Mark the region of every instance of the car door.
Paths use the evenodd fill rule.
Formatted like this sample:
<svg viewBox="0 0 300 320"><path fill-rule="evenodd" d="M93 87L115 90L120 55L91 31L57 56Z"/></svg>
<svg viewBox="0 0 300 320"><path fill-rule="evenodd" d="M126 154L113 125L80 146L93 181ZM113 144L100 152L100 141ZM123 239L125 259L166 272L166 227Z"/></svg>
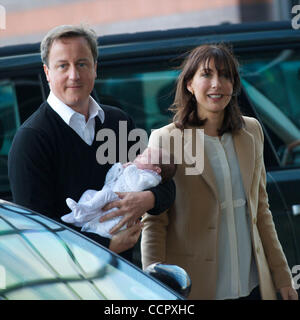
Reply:
<svg viewBox="0 0 300 320"><path fill-rule="evenodd" d="M267 147L265 154L265 160L267 175L269 201L279 239L281 243L291 269L295 266L300 264L300 184L300 61L300 48L289 44L275 48L270 45L262 50L258 50L254 53L244 54L241 60L241 70L243 87L257 117L263 125Z"/></svg>

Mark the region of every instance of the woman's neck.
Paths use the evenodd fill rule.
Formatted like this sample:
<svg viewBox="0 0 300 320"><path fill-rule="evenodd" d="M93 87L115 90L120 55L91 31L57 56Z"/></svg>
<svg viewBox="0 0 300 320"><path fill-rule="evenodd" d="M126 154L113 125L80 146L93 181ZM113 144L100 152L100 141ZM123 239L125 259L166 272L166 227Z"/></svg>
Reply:
<svg viewBox="0 0 300 320"><path fill-rule="evenodd" d="M214 113L210 114L205 116L207 117L205 117L207 120L204 125L204 132L206 135L213 136L218 136L218 129L220 129L222 125L224 117L224 114L217 113Z"/></svg>

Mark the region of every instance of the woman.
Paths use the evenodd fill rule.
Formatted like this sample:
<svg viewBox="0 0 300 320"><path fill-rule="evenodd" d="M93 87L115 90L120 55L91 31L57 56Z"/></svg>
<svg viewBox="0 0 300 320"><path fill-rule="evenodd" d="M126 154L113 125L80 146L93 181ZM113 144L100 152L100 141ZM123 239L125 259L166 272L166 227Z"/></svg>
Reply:
<svg viewBox="0 0 300 320"><path fill-rule="evenodd" d="M256 119L242 116L237 103L237 95L240 89L240 81L237 62L228 48L222 45L203 45L193 50L184 62L182 71L178 79L174 104L175 114L173 123L153 132L149 141L150 147L158 144L159 136L165 147L173 134L180 129L183 149L191 142L194 150L200 146L196 137L199 128L204 130L204 170L198 174L188 175L186 169L190 165L186 162L177 165L177 172L174 178L177 190L175 203L169 210L158 216L145 215L143 219L144 225L142 236L142 260L144 268L152 263L157 262L180 265L190 274L192 281L191 299L276 299L276 290L280 291L282 299L297 299L297 293L292 287L291 273L277 236L268 203L266 188L266 177L263 156L263 134L260 124ZM171 151L176 158L177 149L171 138ZM193 135L188 139L184 138L186 129L191 129Z"/></svg>

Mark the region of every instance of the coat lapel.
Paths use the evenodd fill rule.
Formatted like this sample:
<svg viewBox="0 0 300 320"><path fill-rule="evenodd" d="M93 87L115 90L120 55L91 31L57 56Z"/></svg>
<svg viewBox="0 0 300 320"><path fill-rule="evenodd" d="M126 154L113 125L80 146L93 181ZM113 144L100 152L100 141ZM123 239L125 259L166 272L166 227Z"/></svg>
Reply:
<svg viewBox="0 0 300 320"><path fill-rule="evenodd" d="M254 139L252 135L243 128L238 134L233 135L233 140L236 153L240 168L244 188L247 198L249 194L254 172L255 164L255 150ZM203 171L199 173L199 177L203 178L212 190L217 200L218 198L217 186L216 183L214 173L206 154L204 151L204 155L203 159L204 163ZM185 148L192 143L194 151L196 147L196 140L197 140L195 136L196 132L195 128L193 128L192 133L192 137L188 135L184 137L184 144ZM192 161L190 158L190 162Z"/></svg>
<svg viewBox="0 0 300 320"><path fill-rule="evenodd" d="M254 172L255 164L255 157L256 159L255 150L254 139L252 135L243 128L238 134L233 135L234 145L239 164L244 188L247 198L249 194Z"/></svg>
<svg viewBox="0 0 300 320"><path fill-rule="evenodd" d="M202 147L203 152L201 161L202 163L201 168L198 172L199 177L204 179L208 185L212 190L216 199L218 199L217 185L216 184L214 173L206 154L204 151L204 139L200 141L203 145L203 149ZM190 149L192 148L193 152L200 146L195 144L198 140L198 145L200 140L200 139L197 140L196 136L198 128L192 128L192 134L186 134L187 132L184 135L184 148L185 150ZM189 158L189 162L192 163L193 160L189 157L190 153L188 151L186 154L185 152L185 157ZM187 128L191 130L191 127ZM196 167L195 170L197 169Z"/></svg>
<svg viewBox="0 0 300 320"><path fill-rule="evenodd" d="M218 199L218 195L216 182L213 170L210 164L210 162L208 158L207 157L206 153L204 153L204 169L202 175L202 177L206 182L212 190L216 199Z"/></svg>

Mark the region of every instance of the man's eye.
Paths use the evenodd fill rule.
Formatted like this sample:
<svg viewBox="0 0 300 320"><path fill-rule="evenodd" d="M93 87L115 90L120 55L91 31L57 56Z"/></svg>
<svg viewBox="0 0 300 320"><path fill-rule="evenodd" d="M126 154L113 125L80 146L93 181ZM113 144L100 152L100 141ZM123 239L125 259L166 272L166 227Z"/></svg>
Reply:
<svg viewBox="0 0 300 320"><path fill-rule="evenodd" d="M78 63L79 67L83 67L87 64L85 63L79 63L79 65Z"/></svg>
<svg viewBox="0 0 300 320"><path fill-rule="evenodd" d="M66 66L66 64L63 64L59 65L59 68L64 69Z"/></svg>

